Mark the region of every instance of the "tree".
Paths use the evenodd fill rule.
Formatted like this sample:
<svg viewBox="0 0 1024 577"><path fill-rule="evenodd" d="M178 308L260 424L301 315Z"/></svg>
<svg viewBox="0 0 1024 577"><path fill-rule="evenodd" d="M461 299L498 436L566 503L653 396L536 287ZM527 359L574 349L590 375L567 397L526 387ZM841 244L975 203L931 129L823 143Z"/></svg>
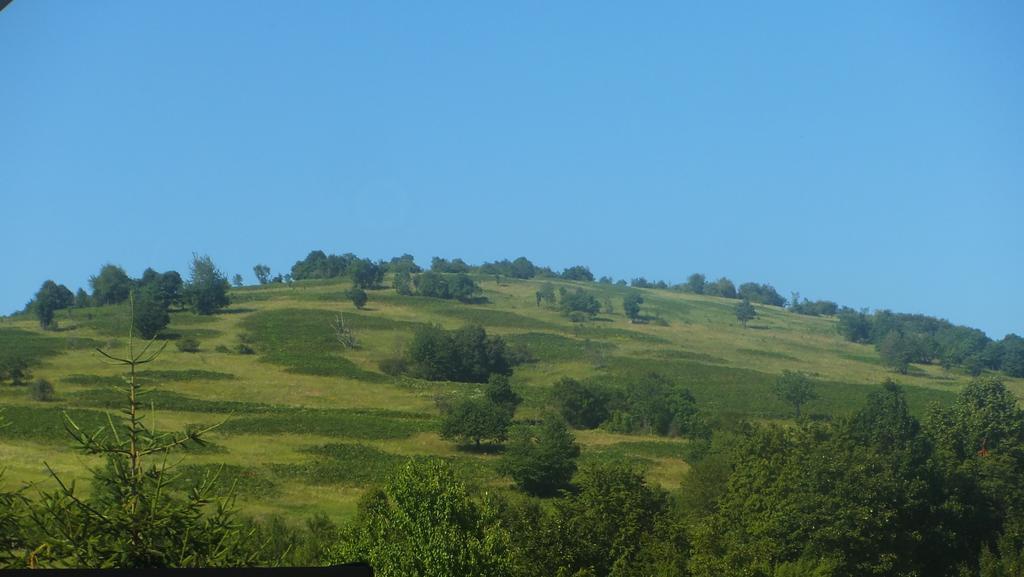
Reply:
<svg viewBox="0 0 1024 577"><path fill-rule="evenodd" d="M838 313L837 331L846 339L852 342L859 343L867 343L871 341L872 321L865 311L856 311L850 308L845 308Z"/></svg>
<svg viewBox="0 0 1024 577"><path fill-rule="evenodd" d="M362 309L368 301L368 297L366 291L358 287L353 287L347 291L347 295L357 309Z"/></svg>
<svg viewBox="0 0 1024 577"><path fill-rule="evenodd" d="M89 295L84 289L80 287L77 291L75 295L75 307L80 308L87 307L91 305L91 301Z"/></svg>
<svg viewBox="0 0 1024 577"><path fill-rule="evenodd" d="M450 465L438 459L408 461L381 489L371 490L360 501L354 522L343 529L340 542L329 550L327 557L329 563L367 562L380 577L441 577L454 576L477 577L511 577L511 536L501 523L494 501L487 499L477 501L471 497L464 483L459 480Z"/></svg>
<svg viewBox="0 0 1024 577"><path fill-rule="evenodd" d="M577 265L564 269L561 275L563 279L570 280L592 282L595 278L587 266Z"/></svg>
<svg viewBox="0 0 1024 577"><path fill-rule="evenodd" d="M740 285L738 293L740 298L748 300L752 302L783 307L786 303L786 299L779 294L770 284L761 284L748 282Z"/></svg>
<svg viewBox="0 0 1024 577"><path fill-rule="evenodd" d="M608 401L608 396L605 391L592 385L586 385L568 377L564 377L553 385L551 392L552 403L561 416L572 426L576 428L595 428L609 418Z"/></svg>
<svg viewBox="0 0 1024 577"><path fill-rule="evenodd" d="M578 312L590 316L596 315L600 310L600 302L591 294L579 288L572 292L567 292L562 296L561 303L562 310L567 314Z"/></svg>
<svg viewBox="0 0 1024 577"><path fill-rule="evenodd" d="M270 267L262 264L258 264L253 267L254 274L258 280L259 284L264 285L269 283L271 276L271 271Z"/></svg>
<svg viewBox="0 0 1024 577"><path fill-rule="evenodd" d="M538 308L542 301L546 303L550 306L553 306L556 302L556 295L554 286L550 282L545 282L535 293Z"/></svg>
<svg viewBox="0 0 1024 577"><path fill-rule="evenodd" d="M180 309L184 307L185 294L183 290L184 284L180 275L177 271L171 270L161 274L157 282L158 292L166 307L177 307Z"/></svg>
<svg viewBox="0 0 1024 577"><path fill-rule="evenodd" d="M404 272L409 274L422 272L422 269L415 262L413 255L407 253L400 256L392 258L388 263L387 270L396 273Z"/></svg>
<svg viewBox="0 0 1024 577"><path fill-rule="evenodd" d="M47 467L58 488L45 493L31 517L43 540L35 550L35 560L45 566L93 568L211 567L252 565L255 561L234 519L233 496L229 494L212 513L207 513L208 505L215 501L216 474L193 486L183 497L177 497L168 489L173 477L168 453L186 446L206 444L203 438L213 427L190 429L183 433L160 433L147 426L141 397L144 393L136 377L138 368L156 360L163 348L152 349L152 341L139 349L129 334L127 354L120 358L100 350L110 362L124 367L128 372L123 390L127 402L121 422L111 421L104 431L89 432L82 430L68 414L64 414L65 428L84 453L105 457L106 466L93 469L92 492L87 498L76 492L75 483L67 484L47 463Z"/></svg>
<svg viewBox="0 0 1024 577"><path fill-rule="evenodd" d="M29 364L26 359L18 355L10 355L6 356L0 356L0 383L9 379L11 386L22 386L31 376L29 369Z"/></svg>
<svg viewBox="0 0 1024 577"><path fill-rule="evenodd" d="M801 418L801 407L808 402L818 398L813 380L804 373L784 370L781 376L777 379L773 390L778 399L794 406L796 420Z"/></svg>
<svg viewBox="0 0 1024 577"><path fill-rule="evenodd" d="M33 305L41 328L48 329L53 327L55 311L73 306L74 302L74 294L63 285L57 285L53 280L46 280L36 294Z"/></svg>
<svg viewBox="0 0 1024 577"><path fill-rule="evenodd" d="M750 301L744 298L741 302L736 305L735 312L736 318L741 322L744 328L746 328L748 321L752 320L757 317L757 313L755 309L751 304Z"/></svg>
<svg viewBox="0 0 1024 577"><path fill-rule="evenodd" d="M223 274L217 269L209 256L193 254L193 260L191 264L191 278L186 291L189 302L193 307L196 313L203 315L209 315L229 305L230 301L228 294L229 284Z"/></svg>
<svg viewBox="0 0 1024 577"><path fill-rule="evenodd" d="M236 273L233 277L232 284L237 288L244 286L244 280L241 274Z"/></svg>
<svg viewBox="0 0 1024 577"><path fill-rule="evenodd" d="M449 283L449 293L450 297L464 302L470 300L476 295L480 293L481 289L468 275L460 273L455 275Z"/></svg>
<svg viewBox="0 0 1024 577"><path fill-rule="evenodd" d="M623 575L636 576L653 574L640 567L643 548L659 529L666 528L658 523L666 514L669 503L668 494L662 489L648 485L641 470L623 461L592 462L582 467L577 477L578 493L555 503L559 525L566 527L561 539L574 545L573 558L568 560L569 574L610 575ZM680 574L674 571L668 574Z"/></svg>
<svg viewBox="0 0 1024 577"><path fill-rule="evenodd" d="M506 274L515 278L522 279L526 279L533 278L536 274L536 267L528 258L520 256L511 262L511 270Z"/></svg>
<svg viewBox="0 0 1024 577"><path fill-rule="evenodd" d="M398 270L394 275L393 285L398 295L409 296L413 294L413 280L409 270Z"/></svg>
<svg viewBox="0 0 1024 577"><path fill-rule="evenodd" d="M512 369L503 338L497 336L489 337L480 325L468 325L450 332L433 325L417 328L407 350L406 357L410 372L414 376L428 380L447 380L484 383L493 374L510 374Z"/></svg>
<svg viewBox="0 0 1024 577"><path fill-rule="evenodd" d="M608 403L617 407L611 413L609 422L604 425L610 430L617 432L651 434L674 436L684 435L696 438L707 438L710 432L697 407L695 399L689 390L676 386L660 375L652 372L630 381L627 385L624 396L615 403Z"/></svg>
<svg viewBox="0 0 1024 577"><path fill-rule="evenodd" d="M636 322L640 317L640 306L644 301L643 297L636 291L625 296L623 300L623 308L624 312L631 322Z"/></svg>
<svg viewBox="0 0 1024 577"><path fill-rule="evenodd" d="M519 489L532 495L542 496L553 495L559 490L567 487L577 468L576 461L580 453L580 448L567 428L565 421L556 414L546 414L539 426L518 425L512 429L509 442L504 456L499 466L499 472L512 478Z"/></svg>
<svg viewBox="0 0 1024 577"><path fill-rule="evenodd" d="M959 505L961 534L955 545L961 558L975 554L985 545L994 543L999 537L999 532L1014 532L1021 539L1019 515L1024 508L1024 489L1019 481L1024 475L1024 414L1014 394L996 377L975 378L962 389L953 403L947 406L932 406L924 424L936 446L936 456L951 491L950 502Z"/></svg>
<svg viewBox="0 0 1024 577"><path fill-rule="evenodd" d="M687 291L696 294L704 294L706 282L705 275L698 273L694 273L688 277L685 287Z"/></svg>
<svg viewBox="0 0 1024 577"><path fill-rule="evenodd" d="M134 312L133 316L134 328L143 339L152 339L169 324L170 320L166 305L156 286L149 286L137 292L139 296L133 300Z"/></svg>
<svg viewBox="0 0 1024 577"><path fill-rule="evenodd" d="M502 407L512 416L516 409L523 400L521 396L512 389L508 376L500 374L492 374L489 378L484 393L487 400L498 406Z"/></svg>
<svg viewBox="0 0 1024 577"><path fill-rule="evenodd" d="M884 365L896 371L901 374L907 374L910 364L913 359L913 353L909 339L902 333L897 330L892 330L878 344L876 348Z"/></svg>
<svg viewBox="0 0 1024 577"><path fill-rule="evenodd" d="M348 271L354 286L363 289L371 289L377 287L383 280L384 271L382 266L367 259L354 259L348 266Z"/></svg>
<svg viewBox="0 0 1024 577"><path fill-rule="evenodd" d="M448 282L442 274L432 271L428 271L415 276L414 283L418 292L421 296L445 299L451 298L449 290Z"/></svg>
<svg viewBox="0 0 1024 577"><path fill-rule="evenodd" d="M433 257L431 263L431 271L439 273L466 273L470 272L470 267L462 259L458 258L452 259L451 261L438 257Z"/></svg>
<svg viewBox="0 0 1024 577"><path fill-rule="evenodd" d="M734 283L729 279L725 277L721 277L713 283L706 283L704 294L714 296L733 299L737 298L737 292Z"/></svg>
<svg viewBox="0 0 1024 577"><path fill-rule="evenodd" d="M93 290L92 301L96 305L118 304L127 300L133 285L132 281L121 267L111 264L106 264L101 269L98 275L90 277L89 282Z"/></svg>
<svg viewBox="0 0 1024 577"><path fill-rule="evenodd" d="M475 447L479 450L482 440L488 439L501 444L507 437L508 428L511 423L511 414L502 406L496 404L487 399L470 398L461 400L445 415L441 425L441 436L445 439L457 439L464 443L473 442Z"/></svg>

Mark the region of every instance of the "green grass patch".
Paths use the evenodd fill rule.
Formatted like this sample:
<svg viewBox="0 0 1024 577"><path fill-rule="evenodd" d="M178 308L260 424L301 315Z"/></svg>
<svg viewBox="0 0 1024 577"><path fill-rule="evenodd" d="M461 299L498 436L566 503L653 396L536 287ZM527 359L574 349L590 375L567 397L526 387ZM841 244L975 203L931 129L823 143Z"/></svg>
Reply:
<svg viewBox="0 0 1024 577"><path fill-rule="evenodd" d="M91 432L108 425L108 418L106 412L86 409L66 409L62 407L42 407L14 405L5 407L3 413L5 421L9 425L0 430L0 439L30 440L44 442L70 442L71 438L64 427L63 414L65 410L75 423L84 431ZM119 419L116 415L112 417L116 424Z"/></svg>
<svg viewBox="0 0 1024 577"><path fill-rule="evenodd" d="M375 383L384 382L388 380L383 374L364 370L342 355L342 347L338 342L331 324L335 315L325 311L302 309L283 309L256 313L243 320L243 326L254 342L262 360L285 367L292 372L324 376L345 377Z"/></svg>
<svg viewBox="0 0 1024 577"><path fill-rule="evenodd" d="M531 356L541 361L555 362L585 359L589 355L605 353L612 351L617 347L612 343L599 341L575 339L561 335L551 333L532 332L528 333L507 335L504 338L509 345L525 347Z"/></svg>
<svg viewBox="0 0 1024 577"><path fill-rule="evenodd" d="M65 339L54 336L43 335L23 329L5 327L0 329L0 363L12 358L21 358L31 365L38 364L42 359L60 354L68 348Z"/></svg>
<svg viewBox="0 0 1024 577"><path fill-rule="evenodd" d="M217 430L221 433L227 434L238 433L270 434L287 433L324 435L362 440L406 438L420 432L437 430L439 424L435 416L380 410L334 409L307 409L303 408L279 411L272 414L235 418L230 420Z"/></svg>
<svg viewBox="0 0 1024 577"><path fill-rule="evenodd" d="M583 338L589 338L598 340L607 339L618 339L629 340L649 344L673 344L669 339L655 335L613 327L601 326L608 323L594 322L574 327L573 331L576 336Z"/></svg>
<svg viewBox="0 0 1024 577"><path fill-rule="evenodd" d="M605 376L595 377L591 380L619 386L624 386L648 373L654 372L691 391L701 409L710 415L725 418L737 417L783 419L792 417L792 408L777 399L772 391L777 375L749 369L704 364L692 361L626 357L609 357ZM852 413L863 406L869 393L878 389L879 385L819 381L817 389L820 398L807 404L806 412L835 415ZM953 401L954 395L950 392L906 385L904 389L910 409L920 416L931 402L943 404Z"/></svg>
<svg viewBox="0 0 1024 577"><path fill-rule="evenodd" d="M216 476L217 480L218 494L226 494L229 489L234 487L236 495L261 498L277 496L280 492L278 484L270 478L263 469L230 464L187 464L173 468L168 472L175 478L170 487L180 490L186 490Z"/></svg>
<svg viewBox="0 0 1024 577"><path fill-rule="evenodd" d="M150 390L139 397L140 403L147 408L151 405L159 411L178 411L208 413L252 413L272 410L272 406L256 403L237 401L219 400L215 401L199 399L173 392L159 390ZM127 395L112 388L95 388L69 394L69 399L79 406L108 409L118 409L127 405Z"/></svg>
<svg viewBox="0 0 1024 577"><path fill-rule="evenodd" d="M658 349L650 353L650 355L657 358L675 360L685 360L696 361L704 363L723 364L729 362L725 359L703 353L694 352L678 349Z"/></svg>
<svg viewBox="0 0 1024 577"><path fill-rule="evenodd" d="M745 355L762 358L769 358L778 359L796 362L801 362L801 359L791 355L776 351L741 348L736 351Z"/></svg>
<svg viewBox="0 0 1024 577"><path fill-rule="evenodd" d="M307 448L305 451L314 455L313 459L304 463L276 464L270 466L277 475L312 485L335 484L350 486L361 486L383 482L398 466L406 461L406 457L388 453L379 449L361 444L336 443Z"/></svg>

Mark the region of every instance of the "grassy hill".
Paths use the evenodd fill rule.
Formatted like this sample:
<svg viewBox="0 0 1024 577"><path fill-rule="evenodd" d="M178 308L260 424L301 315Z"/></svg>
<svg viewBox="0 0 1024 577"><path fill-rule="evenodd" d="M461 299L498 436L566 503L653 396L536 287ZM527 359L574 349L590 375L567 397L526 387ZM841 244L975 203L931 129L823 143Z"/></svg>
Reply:
<svg viewBox="0 0 1024 577"><path fill-rule="evenodd" d="M401 354L415 327L432 322L449 329L476 322L533 358L516 368L511 382L525 400L516 418L534 417L547 405L547 389L562 376L620 384L652 370L691 390L701 409L718 422L789 419L792 409L774 398L770 386L784 369L804 371L819 379L819 397L803 409L810 415L837 416L854 411L876 384L890 376L872 346L846 342L836 332L834 318L799 316L777 307L756 305L759 317L743 329L733 314L736 301L669 291L555 280L519 280L477 276L487 302L478 305L396 294L392 289L371 291L368 305L358 312L346 297L347 281L309 281L233 289L231 308L211 317L176 311L163 337L171 341L191 337L201 342L199 352L181 352L172 344L141 378L154 389L148 398L156 408L157 427L165 430L220 423L208 447L188 453L181 464L182 483L224 466L223 477L238 482L239 504L251 514L279 513L296 520L320 510L334 517L350 516L361 493L411 455L429 454L447 458L474 483L503 491L511 482L496 473L497 455L464 452L439 437L438 397L480 391L480 385L386 376L378 363ZM104 364L94 347L116 350L126 345L129 314L125 305L60 311L58 332L42 332L32 318L0 318L0 355L17 354L33 361L33 376L53 382L58 399L49 403L32 400L26 387L0 387L0 406L10 426L0 430L0 469L7 469L1 482L9 488L27 482L49 483L43 461L68 477L85 478L96 461L72 450L60 416L66 410L83 428L98 427L122 402L110 385L119 383L117 370ZM644 464L651 480L673 489L686 481L686 440L612 433L599 429L575 432L586 460L620 456ZM921 412L932 402L946 403L970 377L938 367L914 365L907 376L899 376L913 410ZM578 286L613 304L615 312L576 324L553 308L536 305L535 292L544 281L572 289ZM639 289L644 297L643 311L653 322L632 325L622 313L622 296ZM337 342L331 323L339 313L354 332L360 347L347 351ZM1024 395L1024 380L1005 379L1013 392ZM238 353L243 343L256 354Z"/></svg>

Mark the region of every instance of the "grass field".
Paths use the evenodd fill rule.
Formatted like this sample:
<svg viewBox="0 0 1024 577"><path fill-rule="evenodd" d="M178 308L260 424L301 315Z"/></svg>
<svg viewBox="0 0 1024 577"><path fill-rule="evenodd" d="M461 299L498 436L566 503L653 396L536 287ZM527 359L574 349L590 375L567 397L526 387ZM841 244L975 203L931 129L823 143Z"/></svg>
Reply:
<svg viewBox="0 0 1024 577"><path fill-rule="evenodd" d="M389 377L378 370L379 361L401 354L415 327L432 322L449 329L476 322L531 358L516 368L511 380L525 400L517 417L534 418L546 407L549 386L565 375L619 386L652 370L691 390L702 410L719 423L740 419L785 421L792 410L772 396L771 385L784 369L804 371L818 378L820 398L804 407L807 413L827 418L855 411L873 387L889 376L871 346L848 343L835 334L834 319L800 316L775 307L757 306L759 316L745 330L734 318L735 301L645 288L643 314L662 321L631 325L621 311L621 298L630 288L550 280L571 290L580 285L617 309L586 323L573 323L553 308L536 306L534 294L542 282L479 277L487 302L472 304L398 295L392 290L371 291L368 306L358 312L345 297L346 282L322 281L235 289L231 308L209 317L174 311L165 338L193 337L201 342L198 353L180 352L172 343L139 379L148 387L158 429L182 429L191 425L224 423L209 436L210 446L184 453L180 471L182 485L218 470L223 480L235 483L243 510L256 515L279 513L296 522L319 510L340 520L352 514L360 495L412 455L435 455L450 460L473 483L505 491L511 483L495 471L500 455L467 453L439 437L438 397L479 391L479 385ZM16 487L25 482L50 487L44 463L87 488L88 469L99 463L72 449L62 421L65 410L82 428L96 429L122 405L121 376L93 350L97 347L118 351L125 346L129 316L125 306L60 311L58 332L41 332L33 318L0 318L0 358L15 354L31 361L33 377L49 379L56 387L56 401L33 402L26 387L0 386L0 409L11 426L0 430L0 466L4 486ZM671 489L681 486L687 470L687 440L616 434L600 430L575 432L583 450L581 460L623 458L645 467L651 480ZM969 378L929 364L896 379L905 386L912 409L921 413L931 402L945 403ZM340 313L358 338L358 348L345 350L336 340L331 323ZM1024 394L1024 380L1005 379L1015 394ZM257 354L238 354L243 342Z"/></svg>

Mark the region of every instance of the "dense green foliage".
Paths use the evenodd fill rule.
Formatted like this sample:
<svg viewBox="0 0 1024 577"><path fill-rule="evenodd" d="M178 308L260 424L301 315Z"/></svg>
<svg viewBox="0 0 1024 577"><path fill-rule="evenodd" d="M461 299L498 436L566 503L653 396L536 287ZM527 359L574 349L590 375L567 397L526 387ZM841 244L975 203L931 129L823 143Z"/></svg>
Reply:
<svg viewBox="0 0 1024 577"><path fill-rule="evenodd" d="M565 377L555 383L551 390L551 397L553 405L565 421L576 428L594 428L600 425L608 419L610 415L609 407L611 394L606 388L590 384L585 384L571 378Z"/></svg>
<svg viewBox="0 0 1024 577"><path fill-rule="evenodd" d="M357 309L361 309L366 305L368 298L366 291L358 287L354 287L347 292L347 295Z"/></svg>
<svg viewBox="0 0 1024 577"><path fill-rule="evenodd" d="M417 275L412 279L418 295L442 299L454 299L465 302L469 301L482 291L480 287L466 273L459 273L447 275L432 270ZM411 293L404 281L396 282L396 291L403 295L401 288Z"/></svg>
<svg viewBox="0 0 1024 577"><path fill-rule="evenodd" d="M451 468L437 459L420 463L410 461L385 487L369 492L361 501L355 522L344 529L339 543L329 550L328 559L332 562L369 562L376 574L385 577L444 577L456 575L470 577L499 577L510 574L511 535L500 519L494 502L473 499Z"/></svg>
<svg viewBox="0 0 1024 577"><path fill-rule="evenodd" d="M1000 341L994 341L977 329L955 325L945 320L918 314L903 314L882 310L872 313L845 308L839 311L837 329L844 338L853 342L874 344L888 367L905 375L911 363L940 363L945 367L961 366L977 377L984 369L1001 370L1012 377L1024 376L1024 339L1014 334L1007 335Z"/></svg>
<svg viewBox="0 0 1024 577"><path fill-rule="evenodd" d="M595 315L600 311L601 305L597 298L593 294L578 288L575 290L564 294L561 299L561 304L562 310L568 314L575 313L581 313L587 315Z"/></svg>
<svg viewBox="0 0 1024 577"><path fill-rule="evenodd" d="M725 277L721 277L716 281L712 283L706 283L704 289L704 294L711 296L716 296L733 299L737 297L737 292L734 283L729 279Z"/></svg>
<svg viewBox="0 0 1024 577"><path fill-rule="evenodd" d="M228 291L230 286L226 278L216 267L209 256L194 254L190 269L191 273L191 278L185 290L188 302L198 314L209 315L227 306L230 302Z"/></svg>
<svg viewBox="0 0 1024 577"><path fill-rule="evenodd" d="M41 328L46 329L54 327L54 313L58 310L68 308L74 305L74 296L68 288L63 285L59 285L51 280L46 280L36 294L32 306L36 313Z"/></svg>
<svg viewBox="0 0 1024 577"><path fill-rule="evenodd" d="M806 374L785 369L782 374L777 380L774 387L775 395L781 400L794 407L796 420L801 418L801 407L808 402L818 398L813 380Z"/></svg>
<svg viewBox="0 0 1024 577"><path fill-rule="evenodd" d="M511 421L512 415L507 408L497 404L486 398L467 398L459 401L449 409L442 420L440 434L444 439L456 439L463 443L472 442L476 448L480 448L482 440L489 440L498 443L505 441Z"/></svg>
<svg viewBox="0 0 1024 577"><path fill-rule="evenodd" d="M738 297L751 302L776 306L785 306L787 300L779 294L770 284L761 284L749 282L741 284L738 290Z"/></svg>
<svg viewBox="0 0 1024 577"><path fill-rule="evenodd" d="M98 275L90 277L89 282L93 290L92 301L96 305L117 304L127 300L133 283L124 270L119 266L108 264L102 267Z"/></svg>
<svg viewBox="0 0 1024 577"><path fill-rule="evenodd" d="M262 264L258 264L253 267L254 276L255 275L259 284L264 285L269 283L270 281L271 270L270 267Z"/></svg>
<svg viewBox="0 0 1024 577"><path fill-rule="evenodd" d="M592 282L594 280L594 276L588 267L581 265L577 265L565 269L560 276L564 279L569 280Z"/></svg>
<svg viewBox="0 0 1024 577"><path fill-rule="evenodd" d="M553 495L558 491L567 487L577 469L576 460L580 453L580 449L565 423L558 415L550 414L545 416L539 425L520 424L513 428L500 469L502 473L511 477L519 488L529 494L541 496Z"/></svg>
<svg viewBox="0 0 1024 577"><path fill-rule="evenodd" d="M754 319L758 316L756 310L752 305L748 299L744 298L741 302L736 304L735 311L735 315L745 328L749 321Z"/></svg>
<svg viewBox="0 0 1024 577"><path fill-rule="evenodd" d="M479 272L483 274L494 275L499 275L512 278L525 279L533 278L537 273L537 268L530 260L525 257L519 257L512 261L504 260L492 262L485 262L479 268Z"/></svg>
<svg viewBox="0 0 1024 577"><path fill-rule="evenodd" d="M636 322L640 317L640 306L644 301L643 297L638 293L630 293L623 298L623 310L626 315L631 321Z"/></svg>
<svg viewBox="0 0 1024 577"><path fill-rule="evenodd" d="M808 423L794 430L772 427L752 430L736 449L728 482L711 513L696 525L691 566L694 575L778 575L781 569L799 565L811 574L846 576L885 575L969 575L985 543L991 545L1004 528L1018 527L1022 494L1012 480L1021 476L1024 416L997 381L981 381L967 388L952 409L936 409L924 429L909 413L901 390L891 382L870 397L866 406L851 419L831 424Z"/></svg>
<svg viewBox="0 0 1024 577"><path fill-rule="evenodd" d="M429 380L443 380L484 383L493 374L510 374L512 368L506 353L505 341L500 337L488 337L485 330L480 325L467 325L455 331L446 331L437 326L429 325L418 327L407 350L407 361L412 375Z"/></svg>
<svg viewBox="0 0 1024 577"><path fill-rule="evenodd" d="M140 290L134 301L134 312L133 319L134 327L142 339L152 339L170 323L170 316L167 310L167 304L157 287L148 286Z"/></svg>

